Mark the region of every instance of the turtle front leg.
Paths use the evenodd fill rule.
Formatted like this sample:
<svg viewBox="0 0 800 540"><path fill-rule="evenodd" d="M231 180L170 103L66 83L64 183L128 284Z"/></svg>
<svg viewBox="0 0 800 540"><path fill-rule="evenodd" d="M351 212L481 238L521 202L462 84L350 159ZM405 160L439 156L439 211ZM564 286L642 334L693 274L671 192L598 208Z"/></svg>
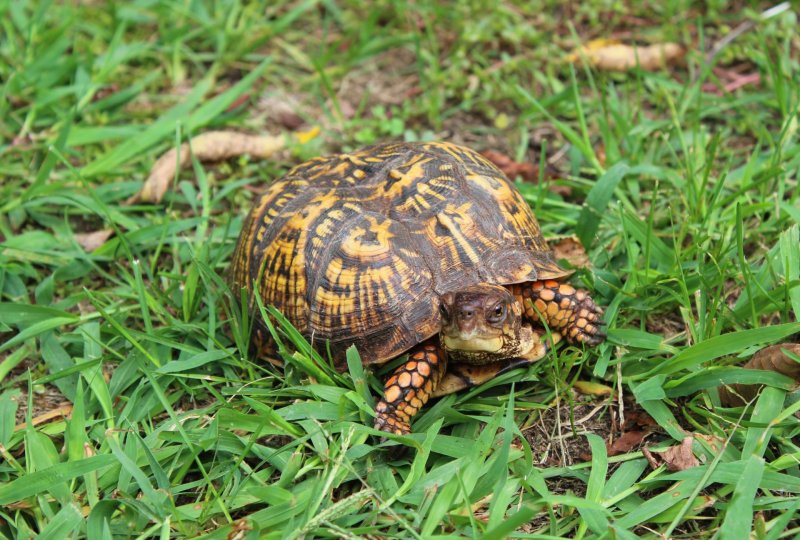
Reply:
<svg viewBox="0 0 800 540"><path fill-rule="evenodd" d="M411 432L410 421L429 399L439 384L446 369L446 357L437 345L427 342L412 349L406 362L398 367L386 381L384 385L384 397L377 405L374 427L379 430L400 435L405 435Z"/></svg>
<svg viewBox="0 0 800 540"><path fill-rule="evenodd" d="M568 284L550 280L543 280L515 285L514 293L522 304L526 317L537 322L541 313L548 326L562 334L570 343L584 343L591 346L601 343L607 337L600 327L604 323L600 318L602 311L594 302L585 290L577 290Z"/></svg>

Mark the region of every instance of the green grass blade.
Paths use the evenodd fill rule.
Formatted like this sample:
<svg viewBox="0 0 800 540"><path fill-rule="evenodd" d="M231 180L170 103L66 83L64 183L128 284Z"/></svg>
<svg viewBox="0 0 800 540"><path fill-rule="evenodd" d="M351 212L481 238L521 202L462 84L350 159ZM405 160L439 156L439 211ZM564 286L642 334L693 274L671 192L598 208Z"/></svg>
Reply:
<svg viewBox="0 0 800 540"><path fill-rule="evenodd" d="M210 90L214 80L209 77L198 83L184 101L174 107L161 116L158 120L132 139L121 143L80 170L80 175L85 178L106 174L132 158L139 156L144 152L174 132L176 123L182 122L201 101Z"/></svg>
<svg viewBox="0 0 800 540"><path fill-rule="evenodd" d="M112 516L123 502L116 500L103 500L93 506L87 519L86 526L86 530L87 540L114 540L110 532L110 524L112 521Z"/></svg>
<svg viewBox="0 0 800 540"><path fill-rule="evenodd" d="M576 234L584 246L588 248L592 245L595 235L606 212L615 190L629 170L629 164L620 162L608 169L595 183L586 199L576 226Z"/></svg>
<svg viewBox="0 0 800 540"><path fill-rule="evenodd" d="M502 540L509 537L515 530L524 524L531 521L538 511L534 508L529 506L523 506L522 508L510 516L501 524L485 532L481 537L484 540Z"/></svg>
<svg viewBox="0 0 800 540"><path fill-rule="evenodd" d="M600 503L608 468L608 461L605 443L601 438L593 434L587 434L586 436L591 448L592 456L592 467L587 485L586 500ZM609 523L604 514L590 509L579 509L580 515L584 518L586 525L593 533L600 534L608 529Z"/></svg>
<svg viewBox="0 0 800 540"><path fill-rule="evenodd" d="M743 458L750 455L763 456L771 437L772 429L769 425L773 419L777 417L784 408L786 390L765 386L762 390L753 410L751 421L755 424L747 429L742 454Z"/></svg>
<svg viewBox="0 0 800 540"><path fill-rule="evenodd" d="M746 540L750 538L752 528L754 499L760 485L765 466L764 460L757 456L750 456L746 463L744 473L736 484L733 495L728 504L722 524L719 531L720 538L735 540Z"/></svg>
<svg viewBox="0 0 800 540"><path fill-rule="evenodd" d="M781 259L785 273L785 282L787 287L792 287L788 290L788 294L793 312L796 320L800 320L800 247L800 227L796 225L782 233L779 239L779 247Z"/></svg>
<svg viewBox="0 0 800 540"><path fill-rule="evenodd" d="M44 540L62 540L70 537L75 530L83 523L83 517L79 508L74 504L67 504L58 512L39 535L37 539Z"/></svg>
<svg viewBox="0 0 800 540"><path fill-rule="evenodd" d="M800 322L797 322L739 331L713 337L683 350L671 359L660 364L645 375L636 378L647 378L655 374L673 374L685 369L692 369L702 364L739 351L747 348L774 342L800 332Z"/></svg>
<svg viewBox="0 0 800 540"><path fill-rule="evenodd" d="M108 454L103 454L90 457L82 460L55 464L50 467L23 476L7 484L0 485L0 505L6 505L20 501L39 493L47 491L49 487L55 484L68 481L88 473L108 467L117 463L116 457Z"/></svg>

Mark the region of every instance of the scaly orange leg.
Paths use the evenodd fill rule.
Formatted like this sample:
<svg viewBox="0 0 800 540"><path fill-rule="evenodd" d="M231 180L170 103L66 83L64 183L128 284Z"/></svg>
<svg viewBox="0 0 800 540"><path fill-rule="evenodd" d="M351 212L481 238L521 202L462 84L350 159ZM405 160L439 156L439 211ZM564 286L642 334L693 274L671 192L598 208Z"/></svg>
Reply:
<svg viewBox="0 0 800 540"><path fill-rule="evenodd" d="M384 398L376 405L376 415L374 427L379 430L400 435L405 435L411 432L410 421L429 399L441 380L446 368L446 357L437 345L429 342L418 345L412 350L407 361L398 367L386 381L384 387Z"/></svg>
<svg viewBox="0 0 800 540"><path fill-rule="evenodd" d="M600 327L604 324L600 318L602 312L585 290L577 290L568 284L550 280L544 280L515 285L513 292L524 308L526 317L534 321L539 321L539 313L552 329L559 332L571 343L584 343L591 346L601 343L607 337Z"/></svg>

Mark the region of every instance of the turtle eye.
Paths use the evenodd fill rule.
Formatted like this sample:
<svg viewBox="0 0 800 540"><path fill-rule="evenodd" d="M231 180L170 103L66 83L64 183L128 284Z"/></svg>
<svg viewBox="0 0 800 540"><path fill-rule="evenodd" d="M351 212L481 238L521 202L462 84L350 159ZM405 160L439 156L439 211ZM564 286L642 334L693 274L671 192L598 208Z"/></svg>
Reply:
<svg viewBox="0 0 800 540"><path fill-rule="evenodd" d="M440 316L444 319L448 319L449 317L449 313L447 309L443 303L439 305L439 310Z"/></svg>
<svg viewBox="0 0 800 540"><path fill-rule="evenodd" d="M496 308L491 310L488 319L491 322L498 322L502 321L505 317L506 313L506 306L503 302L494 307Z"/></svg>

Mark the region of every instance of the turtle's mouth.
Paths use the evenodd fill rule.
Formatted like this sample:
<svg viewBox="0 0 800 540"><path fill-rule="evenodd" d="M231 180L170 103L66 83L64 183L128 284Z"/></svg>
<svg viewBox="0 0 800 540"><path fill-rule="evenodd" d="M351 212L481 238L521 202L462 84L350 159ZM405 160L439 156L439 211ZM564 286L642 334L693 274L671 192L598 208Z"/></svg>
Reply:
<svg viewBox="0 0 800 540"><path fill-rule="evenodd" d="M505 345L503 337L499 336L491 338L479 338L475 337L467 339L463 339L459 337L444 336L444 344L446 349L471 352L486 352L493 353L501 351Z"/></svg>
<svg viewBox="0 0 800 540"><path fill-rule="evenodd" d="M511 358L525 357L534 351L536 342L531 327L528 325L524 325L512 334L507 334L489 337L471 336L459 335L461 336L442 335L442 343L447 352L454 360L472 364L485 364Z"/></svg>

